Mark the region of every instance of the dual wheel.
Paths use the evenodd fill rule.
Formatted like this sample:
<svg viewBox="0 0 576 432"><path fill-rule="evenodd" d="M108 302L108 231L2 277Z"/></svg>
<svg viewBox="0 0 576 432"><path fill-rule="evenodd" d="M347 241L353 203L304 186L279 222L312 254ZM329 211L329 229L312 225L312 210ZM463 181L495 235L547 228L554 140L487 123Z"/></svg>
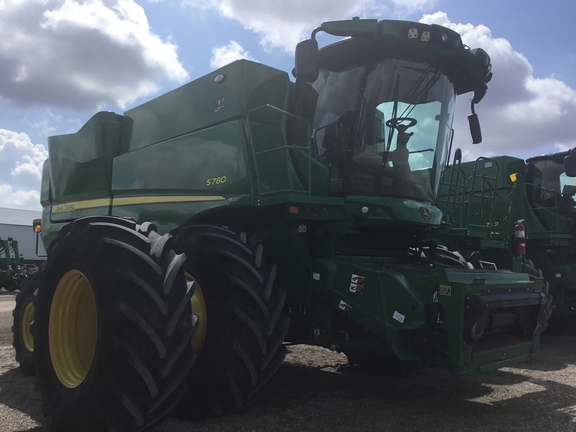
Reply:
<svg viewBox="0 0 576 432"><path fill-rule="evenodd" d="M227 229L208 225L194 225L185 228L175 235L175 247L178 252L186 254L187 259L184 265L187 279L196 286L192 309L199 315L199 330L192 342L198 354L198 359L188 378L190 389L180 404L179 411L184 414L203 415L208 413L223 414L246 406L258 398L284 360L285 349L282 344L290 322L283 312L287 292L275 283L276 267L266 262L263 256L263 246L250 244L245 233L237 234Z"/></svg>
<svg viewBox="0 0 576 432"><path fill-rule="evenodd" d="M42 265L39 271L30 276L21 284L19 292L16 297L16 304L13 313L13 317L14 323L12 328L13 336L13 345L16 355L16 359L19 364L22 371L31 375L35 375L36 358L34 352L34 342L33 331L36 301L38 289L41 283L41 279L44 265Z"/></svg>
<svg viewBox="0 0 576 432"><path fill-rule="evenodd" d="M262 247L249 244L245 235L212 226L192 226L173 234L159 235L151 223L139 225L130 220L111 217L98 217L77 220L63 228L51 246L35 306L33 356L36 360L37 384L43 399L45 412L51 416L59 431L136 431L146 429L170 414L180 402L180 410L189 413L225 413L244 406L255 400L283 361L284 353L282 342L288 328L288 321L282 312L287 293L275 284L276 269L263 261Z"/></svg>
<svg viewBox="0 0 576 432"><path fill-rule="evenodd" d="M197 327L190 309L190 299L193 294L184 277L182 267L185 257L174 252L171 235L160 236L152 229L143 235L133 221L109 217L78 219L64 228L50 248L36 302L34 324L34 351L36 358L37 386L41 392L45 413L51 415L57 431L132 431L141 430L159 421L169 414L186 390L185 378L191 369L195 355L190 341Z"/></svg>

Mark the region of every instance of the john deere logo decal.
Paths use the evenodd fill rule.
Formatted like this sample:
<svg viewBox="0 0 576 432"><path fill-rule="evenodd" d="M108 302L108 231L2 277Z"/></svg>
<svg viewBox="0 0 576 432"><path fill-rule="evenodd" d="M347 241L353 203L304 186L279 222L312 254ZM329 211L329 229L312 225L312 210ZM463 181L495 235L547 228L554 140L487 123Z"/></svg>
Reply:
<svg viewBox="0 0 576 432"><path fill-rule="evenodd" d="M224 108L225 106L226 99L224 95L220 95L222 96L217 100L215 102L213 110L214 113L218 112Z"/></svg>
<svg viewBox="0 0 576 432"><path fill-rule="evenodd" d="M429 216L429 211L427 207L420 207L420 210L422 218L427 219Z"/></svg>

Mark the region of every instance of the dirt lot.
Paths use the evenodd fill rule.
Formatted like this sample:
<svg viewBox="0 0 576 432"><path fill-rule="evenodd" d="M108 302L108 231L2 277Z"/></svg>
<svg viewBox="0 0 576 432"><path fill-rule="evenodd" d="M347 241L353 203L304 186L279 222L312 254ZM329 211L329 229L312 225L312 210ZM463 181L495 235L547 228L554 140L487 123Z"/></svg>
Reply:
<svg viewBox="0 0 576 432"><path fill-rule="evenodd" d="M576 338L544 336L539 358L512 368L507 368L473 377L457 377L441 370L425 369L409 377L374 376L349 367L343 355L312 347L292 347L272 389L264 400L235 415L192 422L174 418L154 428L152 432L219 431L389 431L556 431L561 432L576 431ZM30 431L50 431L50 421L42 416L40 397L34 390L34 379L21 373L13 358L10 330L14 295L0 292L0 432Z"/></svg>

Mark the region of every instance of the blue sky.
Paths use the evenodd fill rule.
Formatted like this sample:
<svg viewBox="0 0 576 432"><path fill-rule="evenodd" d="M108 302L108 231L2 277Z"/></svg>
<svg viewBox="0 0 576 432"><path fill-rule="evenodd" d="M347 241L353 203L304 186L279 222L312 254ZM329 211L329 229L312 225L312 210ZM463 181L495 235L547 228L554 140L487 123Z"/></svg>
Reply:
<svg viewBox="0 0 576 432"><path fill-rule="evenodd" d="M492 58L494 76L487 95L477 108L483 129L484 141L480 146L471 146L465 120L469 112L469 95L460 95L455 121L456 145L462 147L467 158L505 154L524 157L576 147L576 49L574 45L576 2L564 0L237 0L90 0L0 0L0 207L38 210L41 165L47 156L47 136L76 132L96 111L105 110L120 113L238 58L247 58L288 71L293 68L293 47L323 21L352 18L403 19L444 25L460 32L467 46L484 48ZM320 44L332 42L335 38L321 37Z"/></svg>

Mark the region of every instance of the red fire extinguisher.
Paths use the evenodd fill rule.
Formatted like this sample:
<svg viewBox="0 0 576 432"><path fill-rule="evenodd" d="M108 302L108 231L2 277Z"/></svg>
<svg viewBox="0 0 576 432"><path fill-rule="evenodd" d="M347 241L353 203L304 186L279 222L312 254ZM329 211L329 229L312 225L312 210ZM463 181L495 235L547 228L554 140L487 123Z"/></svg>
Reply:
<svg viewBox="0 0 576 432"><path fill-rule="evenodd" d="M518 220L515 224L514 228L515 248L515 255L526 255L526 244L525 227L522 220Z"/></svg>

